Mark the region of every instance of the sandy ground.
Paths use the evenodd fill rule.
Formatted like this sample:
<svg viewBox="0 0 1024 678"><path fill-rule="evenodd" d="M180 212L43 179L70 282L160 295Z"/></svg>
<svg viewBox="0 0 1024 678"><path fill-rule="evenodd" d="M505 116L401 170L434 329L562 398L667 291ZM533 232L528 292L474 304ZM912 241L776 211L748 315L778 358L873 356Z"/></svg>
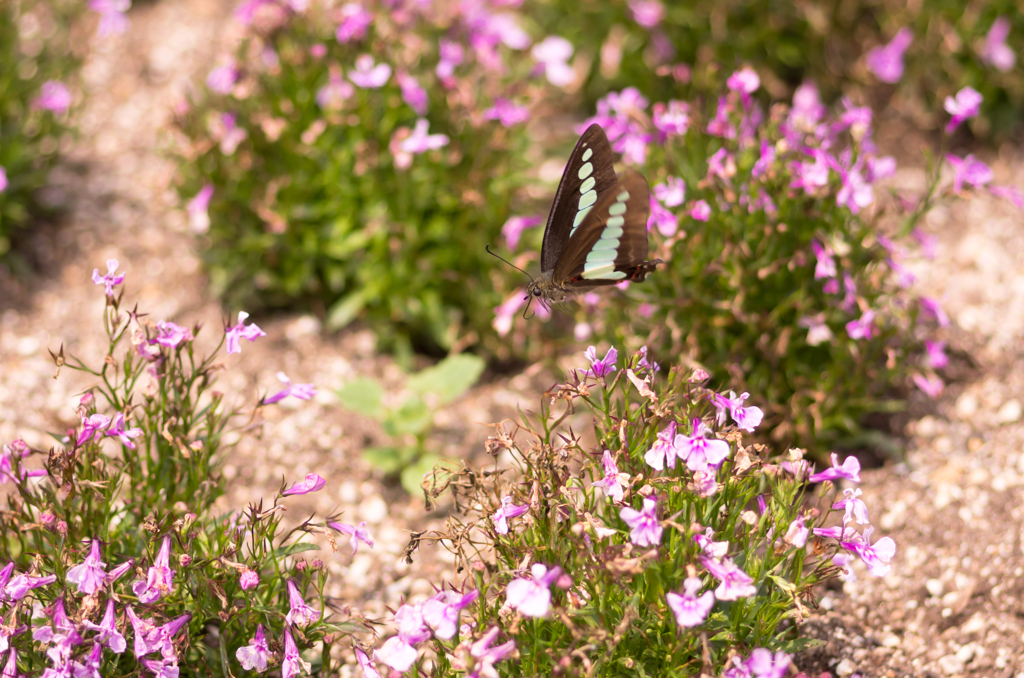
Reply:
<svg viewBox="0 0 1024 678"><path fill-rule="evenodd" d="M878 532L895 538L899 549L890 575L876 580L857 568L858 580L825 592L817 615L806 622L805 631L828 641L824 647L796 658L798 666L812 675L1024 677L1024 421L1024 375L1018 369L1024 353L1024 217L1004 203L981 197L932 214L926 228L940 240L936 260L915 265L921 289L943 299L955 326L948 337L970 369L935 402L917 401L910 424L906 462L863 473L862 488ZM68 205L68 217L58 230L41 229L33 245L43 273L29 282L0 277L0 357L0 441L21 437L34 445L48 445L47 432L74 426L76 394L88 382L67 370L56 382L46 350L64 343L67 351L93 361L103 354L102 293L88 278L107 258L118 258L128 274L128 300L158 319L207 324L200 343L213 341L224 318L221 309L206 293L198 257L170 184L174 167L161 153L172 106L215 63L219 40L230 23L230 1L164 0L133 9L130 33L94 44L83 74L89 94L81 118L81 134L70 157L54 176L53 199ZM438 525L442 515L425 516L421 503L386 484L358 457L360 448L379 437L375 423L344 412L330 391L356 375L380 376L392 387L402 382L391 359L374 353L372 333L358 329L324 338L314 317L296 316L259 321L269 337L226 359L221 388L240 403L278 385L273 374L282 369L295 383L314 382L322 391L311 403L287 402L267 412L263 437L243 439L225 466L231 489L221 503L225 511L273 494L284 477L291 482L314 470L330 480L325 490L288 506L296 519L308 512L344 511L344 522L367 521L378 543L350 558L346 549L329 558L339 600L374 618L403 597L429 594L431 578L447 564L443 553L426 552L410 567L399 558L410 531ZM480 453L488 431L482 424L514 415L517 403L530 408L554 377L534 370L479 387L438 419L445 453L462 458ZM1024 158L1009 149L993 160L998 182L1024 186ZM903 178L912 184L918 175L909 170Z"/></svg>

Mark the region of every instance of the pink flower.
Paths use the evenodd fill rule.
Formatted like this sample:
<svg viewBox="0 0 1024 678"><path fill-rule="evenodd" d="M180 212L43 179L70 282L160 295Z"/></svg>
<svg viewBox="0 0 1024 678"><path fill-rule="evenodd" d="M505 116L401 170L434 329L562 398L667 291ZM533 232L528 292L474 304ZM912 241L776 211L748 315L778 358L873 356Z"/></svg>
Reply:
<svg viewBox="0 0 1024 678"><path fill-rule="evenodd" d="M109 297L113 297L113 288L123 282L125 278L125 273L114 275L119 263L117 259L111 259L106 262L108 270L106 275L100 276L98 268L93 270L92 279L95 284L99 285L101 284L105 286L105 294Z"/></svg>
<svg viewBox="0 0 1024 678"><path fill-rule="evenodd" d="M80 446L92 439L94 436L98 436L103 430L107 429L110 423L110 418L102 414L96 413L82 419L81 424L82 429L77 438L76 444Z"/></svg>
<svg viewBox="0 0 1024 678"><path fill-rule="evenodd" d="M233 90L239 76L239 72L233 60L230 63L213 68L206 79L207 88L216 93L224 95L230 94Z"/></svg>
<svg viewBox="0 0 1024 678"><path fill-rule="evenodd" d="M118 412L113 418L109 427L104 433L105 436L112 437L117 437L124 446L130 449L136 449L136 444L132 442L133 439L143 435L143 430L137 427L125 429L125 416L123 412Z"/></svg>
<svg viewBox="0 0 1024 678"><path fill-rule="evenodd" d="M964 182L977 188L986 185L993 179L994 175L991 169L984 163L975 159L972 153L961 159L951 154L947 154L946 159L952 167L954 172L953 183L953 190L957 195L961 192Z"/></svg>
<svg viewBox="0 0 1024 678"><path fill-rule="evenodd" d="M293 485L281 493L281 496L303 495L319 491L326 485L326 480L314 472L306 475L304 480Z"/></svg>
<svg viewBox="0 0 1024 678"><path fill-rule="evenodd" d="M375 64L374 58L368 54L363 54L356 58L355 67L355 71L350 71L349 78L356 86L363 88L378 88L382 86L387 82L391 75L392 69L387 63Z"/></svg>
<svg viewBox="0 0 1024 678"><path fill-rule="evenodd" d="M265 637L264 630L262 624L260 623L249 645L241 647L236 650L236 658L245 670L255 670L259 673L266 672L268 665L268 660L272 655Z"/></svg>
<svg viewBox="0 0 1024 678"><path fill-rule="evenodd" d="M708 221L711 214L711 209L707 202L702 199L696 202L691 210L690 214L693 219L697 221L704 222Z"/></svg>
<svg viewBox="0 0 1024 678"><path fill-rule="evenodd" d="M591 374L598 378L601 378L609 374L617 369L615 365L617 358L617 350L613 347L610 348L603 359L597 359L596 347L590 346L584 354L591 364L591 368L586 373Z"/></svg>
<svg viewBox="0 0 1024 678"><path fill-rule="evenodd" d="M849 551L856 553L863 561L872 575L877 577L881 577L888 573L891 568L889 562L895 553L896 547L895 543L890 537L884 537L872 545L869 540L874 528L869 526L864 529L862 537L854 533L853 537L848 540L840 540L840 546Z"/></svg>
<svg viewBox="0 0 1024 678"><path fill-rule="evenodd" d="M355 90L352 84L343 79L340 71L334 70L329 77L328 83L319 89L316 94L315 99L319 107L324 110L340 110L345 102L354 94Z"/></svg>
<svg viewBox="0 0 1024 678"><path fill-rule="evenodd" d="M205 184L201 190L190 200L186 208L189 219L190 226L195 233L206 233L209 229L211 223L208 211L209 205L214 192L214 186L211 184Z"/></svg>
<svg viewBox="0 0 1024 678"><path fill-rule="evenodd" d="M486 109L483 113L486 120L498 120L505 127L511 127L529 120L530 115L528 107L514 104L511 100L498 96L493 107Z"/></svg>
<svg viewBox="0 0 1024 678"><path fill-rule="evenodd" d="M352 548L352 554L356 555L359 542L366 543L368 547L373 548L375 542L371 534L366 527L367 521L361 521L355 526L338 522L331 522L327 523L328 527L343 533L351 535L350 544Z"/></svg>
<svg viewBox="0 0 1024 678"><path fill-rule="evenodd" d="M226 327L226 350L228 354L240 353L240 339L244 338L251 342L267 334L254 324L248 326L244 326L244 322L249 316L248 312L240 311L238 315L238 324L233 327Z"/></svg>
<svg viewBox="0 0 1024 678"><path fill-rule="evenodd" d="M867 66L878 79L889 84L898 82L902 77L904 70L904 53L912 42L913 34L909 28L903 27L887 45L873 48L866 55Z"/></svg>
<svg viewBox="0 0 1024 678"><path fill-rule="evenodd" d="M97 36L101 38L107 36L126 32L129 26L129 20L123 15L131 8L131 0L90 0L89 5L90 9L100 14L100 20L97 30Z"/></svg>
<svg viewBox="0 0 1024 678"><path fill-rule="evenodd" d="M247 130L237 125L237 116L233 113L223 113L217 122L212 123L214 127L213 136L219 139L219 147L221 152L225 155L230 156L236 151L238 147L248 136Z"/></svg>
<svg viewBox="0 0 1024 678"><path fill-rule="evenodd" d="M816 259L816 263L814 276L816 280L824 278L827 279L836 277L837 271L831 247L823 245L816 240L812 240L811 246Z"/></svg>
<svg viewBox="0 0 1024 678"><path fill-rule="evenodd" d="M658 0L629 0L629 8L634 20L639 25L645 28L650 29L655 27L663 20L665 13L664 5Z"/></svg>
<svg viewBox="0 0 1024 678"><path fill-rule="evenodd" d="M105 579L105 571L106 564L101 561L101 542L95 538L91 542L89 555L85 558L84 562L69 569L66 575L66 581L75 584L80 592L90 595L102 587Z"/></svg>
<svg viewBox="0 0 1024 678"><path fill-rule="evenodd" d="M763 417L763 413L761 409L755 406L744 407L743 404L750 395L745 392L737 396L734 391L729 391L729 395L714 394L711 399L717 410L717 421L719 426L725 423L725 418L727 413L731 416L738 428L751 433L760 423Z"/></svg>
<svg viewBox="0 0 1024 678"><path fill-rule="evenodd" d="M1010 186L993 185L989 187L989 192L994 196L1008 200L1018 209L1024 210L1024 193L1018 187Z"/></svg>
<svg viewBox="0 0 1024 678"><path fill-rule="evenodd" d="M259 574L253 570L246 568L241 574L239 578L239 583L242 590L251 590L257 587L259 583Z"/></svg>
<svg viewBox="0 0 1024 678"><path fill-rule="evenodd" d="M529 511L529 504L519 505L514 504L511 496L507 495L502 498L500 507L492 516L492 522L494 523L496 532L501 535L508 534L509 530L508 519L520 516Z"/></svg>
<svg viewBox="0 0 1024 678"><path fill-rule="evenodd" d="M666 237L670 237L674 235L678 228L678 220L675 214L666 208L652 195L650 198L650 214L647 223L648 231L654 225L662 236Z"/></svg>
<svg viewBox="0 0 1024 678"><path fill-rule="evenodd" d="M149 570L145 581L139 580L133 584L132 590L142 603L149 604L162 598L174 590L173 578L176 571L170 569L171 536L164 535L160 549Z"/></svg>
<svg viewBox="0 0 1024 678"><path fill-rule="evenodd" d="M620 518L631 528L630 535L630 541L641 547L652 546L657 546L660 542L663 530L657 517L657 500L650 498L644 498L643 509L639 511L627 506L620 510Z"/></svg>
<svg viewBox="0 0 1024 678"><path fill-rule="evenodd" d="M963 121L977 116L983 99L982 95L970 87L965 87L956 94L955 98L947 96L944 102L944 108L952 117L945 129L946 134L952 133Z"/></svg>
<svg viewBox="0 0 1024 678"><path fill-rule="evenodd" d="M753 579L743 571L729 558L723 558L721 562L702 556L700 560L709 573L721 582L715 591L715 596L718 600L731 601L755 595L758 589L753 583Z"/></svg>
<svg viewBox="0 0 1024 678"><path fill-rule="evenodd" d="M844 515L843 522L844 526L853 521L865 526L870 523L868 511L866 504L859 498L863 491L859 489L848 488L843 490L844 498L832 504L832 509L837 510L844 510Z"/></svg>
<svg viewBox="0 0 1024 678"><path fill-rule="evenodd" d="M313 608L305 602L294 580L288 578L286 585L288 591L290 610L286 616L286 621L289 625L293 624L302 627L304 627L313 622L319 621L322 612Z"/></svg>
<svg viewBox="0 0 1024 678"><path fill-rule="evenodd" d="M428 135L427 131L430 123L424 118L417 119L417 122L411 136L403 140L399 145L400 151L411 154L419 154L431 150L439 149L445 146L449 143L449 136L441 134Z"/></svg>
<svg viewBox="0 0 1024 678"><path fill-rule="evenodd" d="M123 635L118 630L116 624L116 612L114 600L108 599L106 610L100 623L96 624L87 619L83 619L82 623L85 627L97 633L92 640L98 645L104 645L110 648L114 653L122 653L126 648L126 641Z"/></svg>
<svg viewBox="0 0 1024 678"><path fill-rule="evenodd" d="M729 444L725 440L710 439L706 436L710 432L703 423L695 419L693 425L694 432L692 436L681 434L677 435L675 445L679 458L685 461L690 471L707 471L709 467L717 467L729 456L730 450Z"/></svg>
<svg viewBox="0 0 1024 678"><path fill-rule="evenodd" d="M499 336L505 337L511 329L514 316L524 304L526 300L522 291L516 291L504 302L494 309L495 315L492 325Z"/></svg>
<svg viewBox="0 0 1024 678"><path fill-rule="evenodd" d="M660 102L655 103L653 109L653 125L659 131L658 143L662 145L669 136L680 136L686 134L690 125L689 106L685 101L670 100L667 106Z"/></svg>
<svg viewBox="0 0 1024 678"><path fill-rule="evenodd" d="M364 678L382 678L380 674L373 666L371 661L364 651L357 647L355 650L356 657L363 672Z"/></svg>
<svg viewBox="0 0 1024 678"><path fill-rule="evenodd" d="M697 626L703 623L714 604L714 592L708 591L698 597L697 593L702 586L702 581L696 577L690 577L684 580L682 595L671 591L666 596L668 605L674 614L678 625L683 628L687 628Z"/></svg>
<svg viewBox="0 0 1024 678"><path fill-rule="evenodd" d="M660 183L655 186L653 190L654 194L665 206L670 208L682 205L685 200L685 183L680 179L670 175L665 183Z"/></svg>
<svg viewBox="0 0 1024 678"><path fill-rule="evenodd" d="M340 9L341 21L336 31L336 38L339 43L344 44L354 40L361 40L365 35L374 18L372 13L363 8L359 3L347 3Z"/></svg>
<svg viewBox="0 0 1024 678"><path fill-rule="evenodd" d="M733 73L727 80L727 86L730 90L738 92L745 95L749 95L756 91L760 86L760 79L754 70L749 67L746 67Z"/></svg>
<svg viewBox="0 0 1024 678"><path fill-rule="evenodd" d="M939 327L944 328L949 325L949 320L948 316L944 311L939 301L926 297L920 297L918 301L921 307L923 313L932 317L937 321Z"/></svg>
<svg viewBox="0 0 1024 678"><path fill-rule="evenodd" d="M808 345L812 346L816 346L831 340L833 338L833 334L824 319L824 313L811 316L804 316L798 320L798 325L807 328L808 332L806 340Z"/></svg>
<svg viewBox="0 0 1024 678"><path fill-rule="evenodd" d="M460 595L454 591L441 591L423 604L422 613L424 623L434 632L434 636L442 640L448 640L456 636L458 632L458 623L460 611L475 601L479 595L479 590L472 590L464 595Z"/></svg>
<svg viewBox="0 0 1024 678"><path fill-rule="evenodd" d="M847 457L841 465L838 462L838 456L835 452L831 453L832 467L809 477L809 482L814 483L822 482L826 480L833 481L839 478L843 478L856 482L860 482L859 472L861 467L858 459L852 455Z"/></svg>
<svg viewBox="0 0 1024 678"><path fill-rule="evenodd" d="M1011 25L1009 19L1004 16L999 16L994 22L987 35L980 54L982 60L991 65L1001 72L1008 72L1015 66L1016 56L1012 48L1005 44L1010 31Z"/></svg>
<svg viewBox="0 0 1024 678"><path fill-rule="evenodd" d="M917 387L923 392L931 398L937 398L944 390L944 382L940 377L934 374L923 375L921 374L913 374L912 379Z"/></svg>
<svg viewBox="0 0 1024 678"><path fill-rule="evenodd" d="M495 678L499 675L493 665L516 651L515 640L509 640L499 646L491 647L491 643L497 638L500 628L494 625L485 635L470 645L469 654L476 660L475 665L471 672L466 672L466 678Z"/></svg>
<svg viewBox="0 0 1024 678"><path fill-rule="evenodd" d="M9 185L8 177L6 171L4 167L0 166L0 193L2 193L6 190Z"/></svg>
<svg viewBox="0 0 1024 678"><path fill-rule="evenodd" d="M849 337L856 340L863 339L869 340L873 337L874 327L874 320L875 314L873 310L869 309L863 312L861 318L851 321L846 324L846 330Z"/></svg>
<svg viewBox="0 0 1024 678"><path fill-rule="evenodd" d="M574 72L567 60L573 55L574 49L571 43L564 38L557 36L549 36L532 47L531 54L535 60L542 65L544 73L551 84L557 87L564 87L572 83L575 78Z"/></svg>
<svg viewBox="0 0 1024 678"><path fill-rule="evenodd" d="M542 216L534 216L528 217L514 216L509 218L502 228L502 233L510 250L514 250L519 242L521 235L526 229L534 227L540 224L542 220Z"/></svg>
<svg viewBox="0 0 1024 678"><path fill-rule="evenodd" d="M659 471L666 467L674 469L677 458L683 458L680 454L680 450L676 447L677 431L676 423L673 419L663 431L659 432L655 442L645 455L645 460L648 465Z"/></svg>
<svg viewBox="0 0 1024 678"><path fill-rule="evenodd" d="M446 87L450 87L455 83L452 79L455 67L463 63L465 58L464 49L461 44L442 39L439 43L439 49L440 57L439 62L436 68L436 74Z"/></svg>
<svg viewBox="0 0 1024 678"><path fill-rule="evenodd" d="M288 377L282 372L278 372L277 375L278 380L285 384L285 388L272 396L264 398L262 402L265 405L273 404L289 396L304 400L310 400L317 392L312 384L299 384L293 385Z"/></svg>
<svg viewBox="0 0 1024 678"><path fill-rule="evenodd" d="M929 366L933 369L942 369L948 365L948 358L944 351L945 345L945 341L934 341L926 340L925 344Z"/></svg>
<svg viewBox="0 0 1024 678"><path fill-rule="evenodd" d="M294 678L303 672L309 673L310 668L310 664L302 660L292 634L290 625L286 625L284 629L284 654L281 666L281 674L282 678Z"/></svg>
<svg viewBox="0 0 1024 678"><path fill-rule="evenodd" d="M550 610L551 598L550 585L563 574L561 568L555 567L549 570L546 566L540 563L534 563L531 568L532 579L516 578L506 586L506 600L508 605L517 610L524 616L539 618L547 617Z"/></svg>
<svg viewBox="0 0 1024 678"><path fill-rule="evenodd" d="M191 331L172 322L161 321L157 323L157 336L151 342L172 349L178 347L182 342L193 341L194 337Z"/></svg>
<svg viewBox="0 0 1024 678"><path fill-rule="evenodd" d="M400 71L396 75L401 91L403 100L416 114L421 116L426 114L429 102L426 90L422 88L416 78L404 72Z"/></svg>
<svg viewBox="0 0 1024 678"><path fill-rule="evenodd" d="M605 450L603 454L602 460L604 475L601 479L592 483L591 487L597 487L603 490L606 495L616 502L621 502L623 498L623 488L627 486L629 475L624 473L620 473L618 468L609 450Z"/></svg>

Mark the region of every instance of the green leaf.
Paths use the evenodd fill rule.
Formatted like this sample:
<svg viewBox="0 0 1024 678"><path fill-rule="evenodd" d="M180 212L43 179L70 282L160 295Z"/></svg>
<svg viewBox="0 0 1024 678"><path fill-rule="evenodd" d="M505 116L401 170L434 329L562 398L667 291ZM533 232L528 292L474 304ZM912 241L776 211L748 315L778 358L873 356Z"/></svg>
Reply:
<svg viewBox="0 0 1024 678"><path fill-rule="evenodd" d="M363 458L376 469L386 474L391 474L398 473L406 463L406 462L414 457L413 451L408 448L401 448L393 446L371 447L363 451Z"/></svg>
<svg viewBox="0 0 1024 678"><path fill-rule="evenodd" d="M280 547L275 552L275 557L284 557L308 551L319 551L321 550L319 546L315 544L304 542L298 542Z"/></svg>
<svg viewBox="0 0 1024 678"><path fill-rule="evenodd" d="M413 463L405 467L401 472L400 479L402 487L411 495L416 496L421 493L421 484L425 474L430 473L435 464L443 460L439 456L428 454L421 457Z"/></svg>
<svg viewBox="0 0 1024 678"><path fill-rule="evenodd" d="M390 413L388 419L393 431L390 435L418 434L426 430L431 424L433 420L433 414L420 397L410 396L399 409Z"/></svg>
<svg viewBox="0 0 1024 678"><path fill-rule="evenodd" d="M381 402L383 394L383 389L377 381L366 377L360 377L349 382L335 392L345 408L363 415L380 420L384 414Z"/></svg>
<svg viewBox="0 0 1024 678"><path fill-rule="evenodd" d="M331 308L326 316L325 323L328 330L337 330L342 328L349 324L362 310L366 304L366 294L360 290L349 294L337 301Z"/></svg>
<svg viewBox="0 0 1024 678"><path fill-rule="evenodd" d="M435 393L443 405L459 397L477 382L485 367L484 359L467 353L447 357L436 365L426 369L411 377L408 382L409 388L420 393Z"/></svg>
<svg viewBox="0 0 1024 678"><path fill-rule="evenodd" d="M824 640L808 638L799 638L786 641L780 645L780 649L790 654L809 649L817 648L826 644Z"/></svg>

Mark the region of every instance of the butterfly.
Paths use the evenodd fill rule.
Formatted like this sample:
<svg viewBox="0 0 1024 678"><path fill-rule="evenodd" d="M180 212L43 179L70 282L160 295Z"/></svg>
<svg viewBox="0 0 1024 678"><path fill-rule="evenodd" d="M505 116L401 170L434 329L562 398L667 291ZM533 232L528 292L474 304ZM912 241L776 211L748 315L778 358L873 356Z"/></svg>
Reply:
<svg viewBox="0 0 1024 678"><path fill-rule="evenodd" d="M614 155L605 131L599 124L592 124L580 137L564 170L545 229L541 253L541 277L532 280L527 287L528 299L539 298L544 305L563 302L579 292L624 281L640 282L661 263L662 259L646 260L648 252L647 224L650 208L648 183L642 175L630 169L620 180L613 169Z"/></svg>

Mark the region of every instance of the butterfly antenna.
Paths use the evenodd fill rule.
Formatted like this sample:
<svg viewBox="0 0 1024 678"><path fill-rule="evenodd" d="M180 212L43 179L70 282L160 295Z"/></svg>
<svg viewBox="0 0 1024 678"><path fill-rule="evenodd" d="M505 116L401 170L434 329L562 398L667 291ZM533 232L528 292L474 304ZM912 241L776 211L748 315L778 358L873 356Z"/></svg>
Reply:
<svg viewBox="0 0 1024 678"><path fill-rule="evenodd" d="M525 274L533 281L533 277L529 273L513 264L512 263L493 252L489 248L489 244L485 245L485 249L488 253L502 261L510 266L515 269Z"/></svg>
<svg viewBox="0 0 1024 678"><path fill-rule="evenodd" d="M533 295L531 294L527 296L527 302L525 310L524 308L523 319L525 320L529 320L537 314L535 313L529 317L526 315L529 309L533 299Z"/></svg>

